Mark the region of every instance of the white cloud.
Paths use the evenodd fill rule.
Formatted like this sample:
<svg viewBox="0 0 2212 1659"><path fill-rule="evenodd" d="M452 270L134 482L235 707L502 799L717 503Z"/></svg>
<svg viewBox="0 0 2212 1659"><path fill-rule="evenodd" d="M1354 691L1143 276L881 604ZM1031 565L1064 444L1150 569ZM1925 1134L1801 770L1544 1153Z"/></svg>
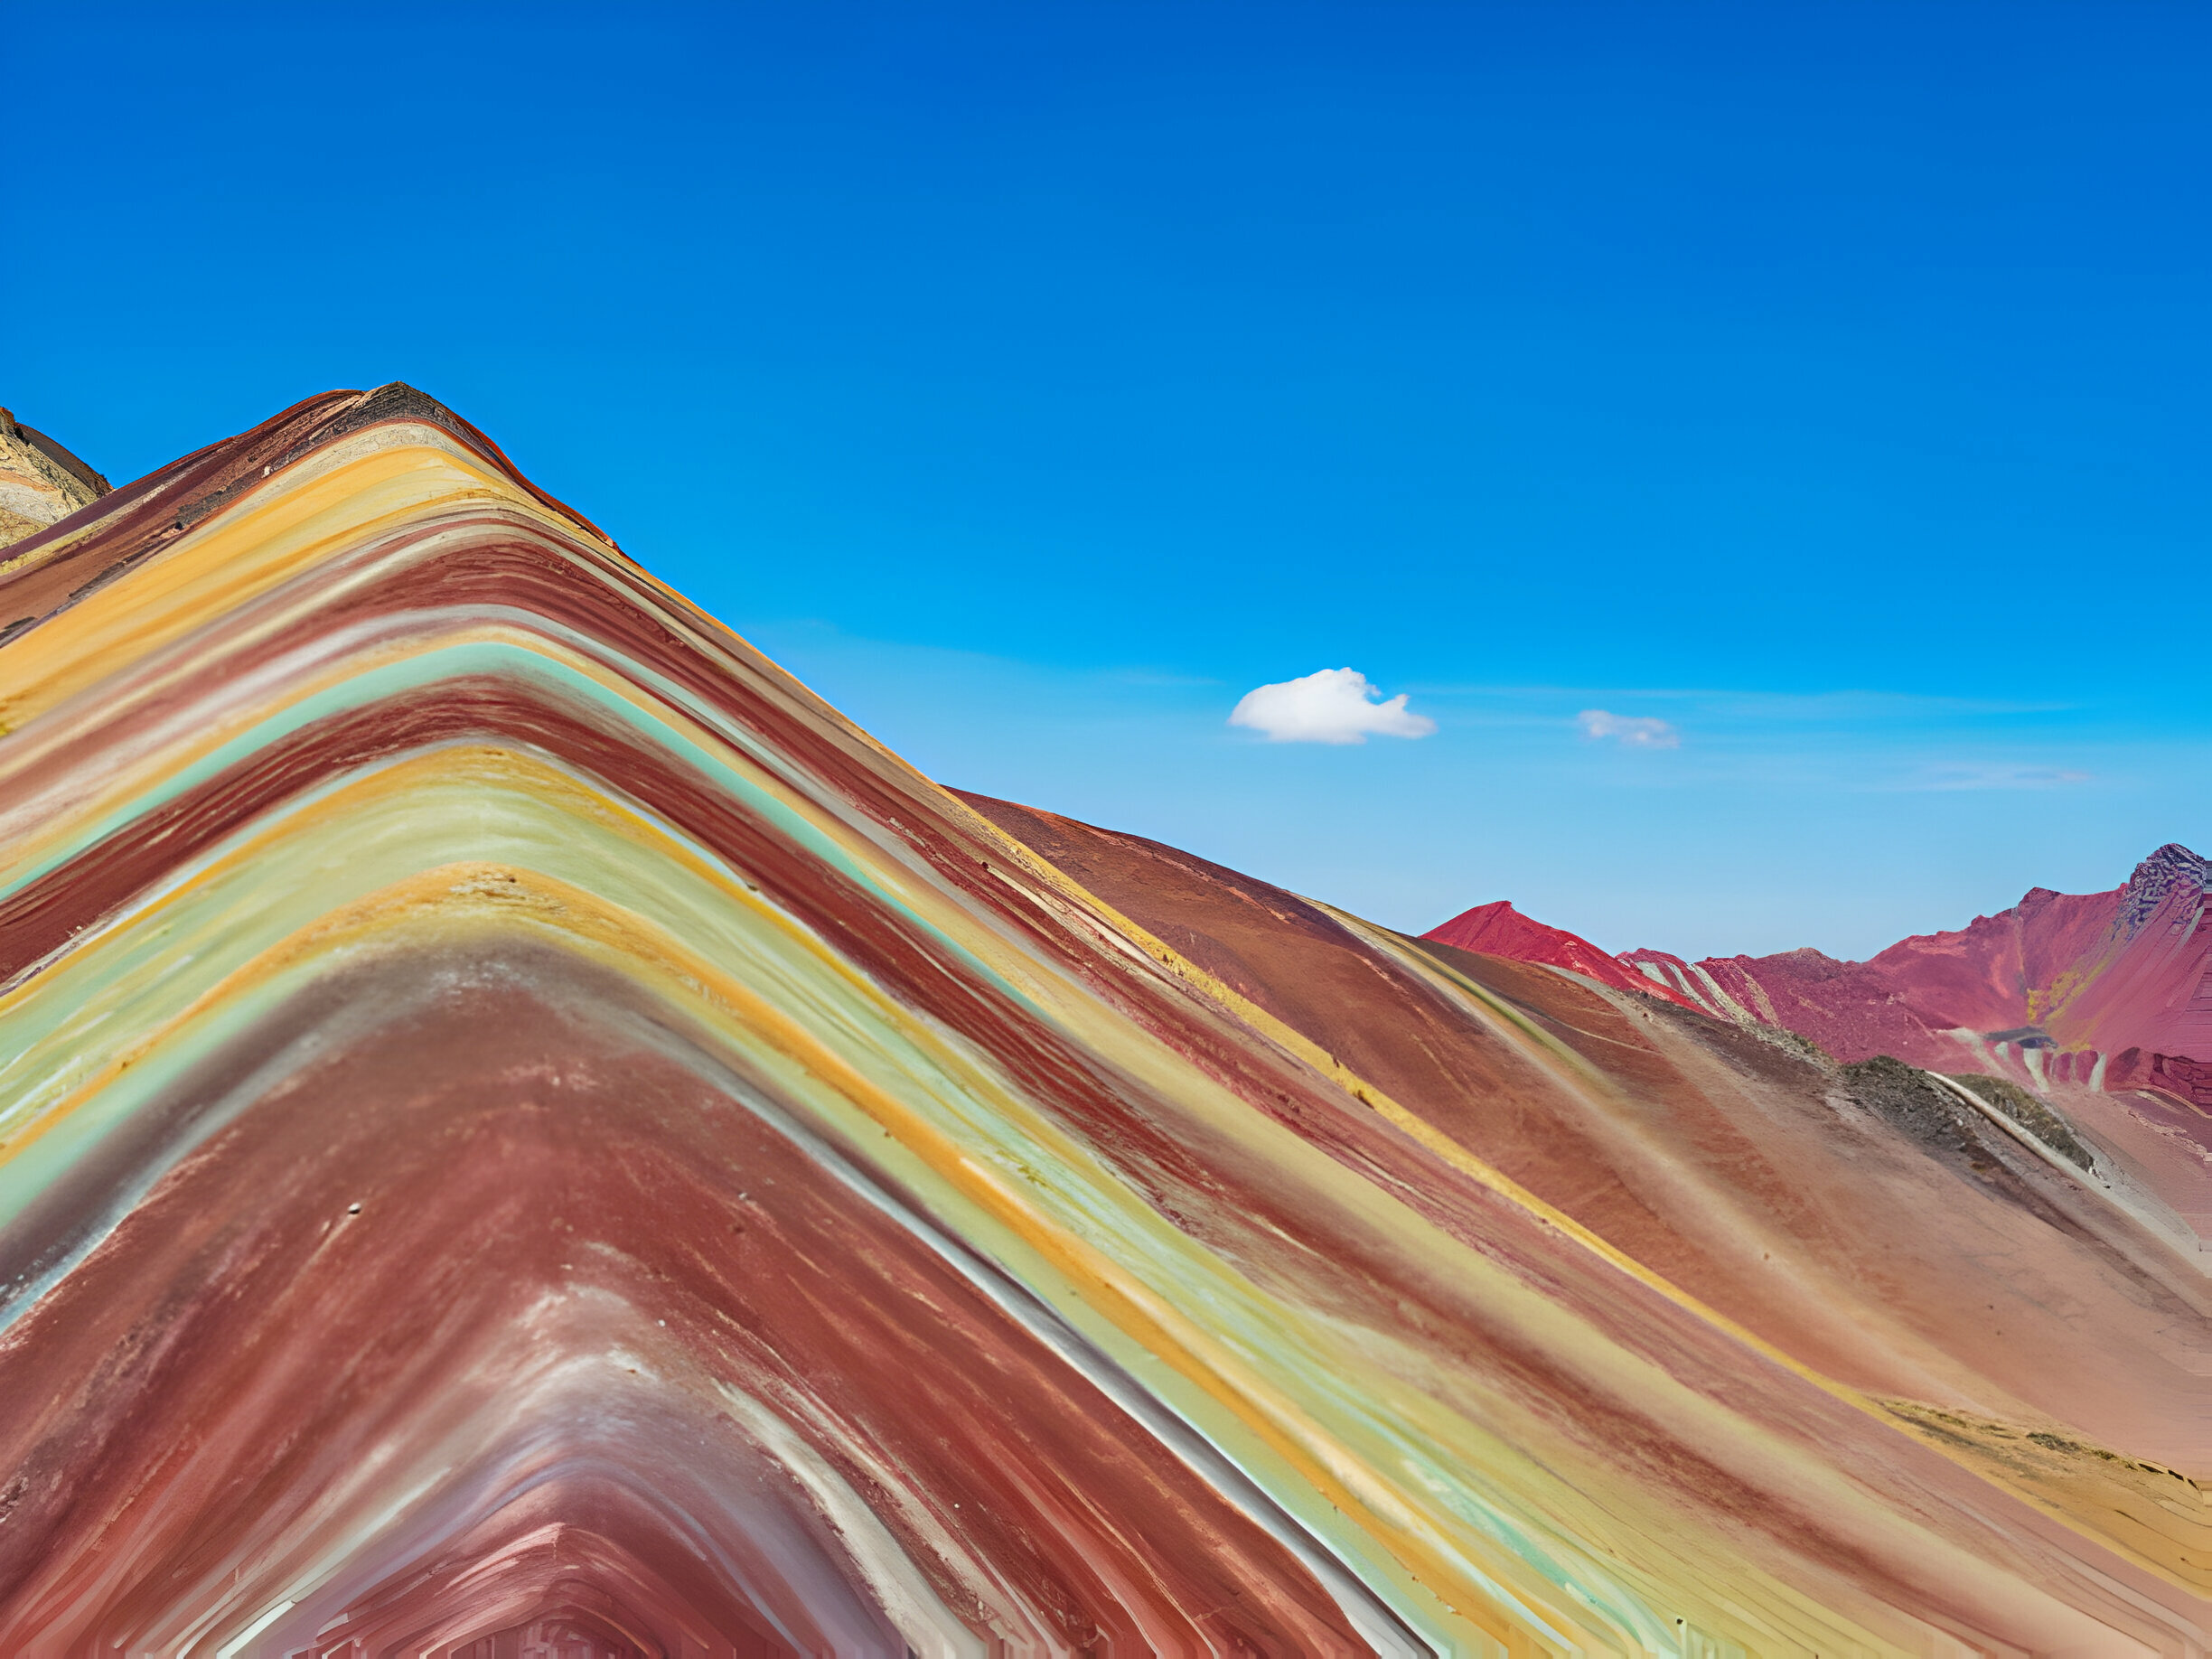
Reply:
<svg viewBox="0 0 2212 1659"><path fill-rule="evenodd" d="M1577 719L1587 739L1616 738L1623 746L1649 749L1673 749L1680 746L1680 734L1671 723L1654 717L1620 717L1601 709L1582 710Z"/></svg>
<svg viewBox="0 0 2212 1659"><path fill-rule="evenodd" d="M1272 742L1312 742L1338 745L1364 743L1369 733L1408 738L1424 737L1436 730L1433 720L1408 712L1406 693L1377 702L1378 691L1361 673L1348 668L1320 670L1286 682L1263 685L1242 697L1227 723L1260 731Z"/></svg>

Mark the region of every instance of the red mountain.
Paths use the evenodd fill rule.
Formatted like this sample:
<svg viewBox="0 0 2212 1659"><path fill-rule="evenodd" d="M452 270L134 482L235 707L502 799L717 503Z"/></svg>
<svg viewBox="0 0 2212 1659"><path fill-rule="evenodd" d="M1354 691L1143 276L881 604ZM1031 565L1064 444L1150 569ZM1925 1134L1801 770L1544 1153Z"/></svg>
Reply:
<svg viewBox="0 0 2212 1659"><path fill-rule="evenodd" d="M1813 1039L1845 1062L1888 1054L1930 1070L1996 1072L2021 1077L2038 1088L2063 1083L2101 1090L2151 1087L2212 1110L2212 928L2204 924L2212 861L2172 843L2144 859L2126 884L2104 893L2074 896L2035 888L2014 907L1956 931L1907 938L1864 962L1840 961L1814 950L1690 961L1667 952L1642 949L1610 958L1581 938L1521 918L1504 904L1480 906L1428 933L1430 940L1561 968L1617 987L1624 969L1642 977L1638 988L1728 1017L1782 1026Z"/></svg>
<svg viewBox="0 0 2212 1659"><path fill-rule="evenodd" d="M1663 983L1655 983L1581 937L1526 917L1505 900L1473 907L1423 936L1428 940L1481 953L1567 969L1614 989L1658 993L1683 1006L1702 1008L1703 1004Z"/></svg>

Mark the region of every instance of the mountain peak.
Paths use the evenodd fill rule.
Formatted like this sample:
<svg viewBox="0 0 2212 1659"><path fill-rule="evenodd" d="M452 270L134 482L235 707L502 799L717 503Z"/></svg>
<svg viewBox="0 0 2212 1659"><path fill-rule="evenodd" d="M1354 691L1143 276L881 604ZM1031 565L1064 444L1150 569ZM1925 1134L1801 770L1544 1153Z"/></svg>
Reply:
<svg viewBox="0 0 2212 1659"><path fill-rule="evenodd" d="M11 411L0 407L0 548L11 545L75 512L111 491L108 480L56 440L18 421Z"/></svg>
<svg viewBox="0 0 2212 1659"><path fill-rule="evenodd" d="M1671 987L1653 982L1643 971L1579 936L1524 916L1509 901L1500 900L1473 907L1422 935L1426 940L1472 951L1565 969L1617 989L1660 994L1673 1000L1684 1000Z"/></svg>
<svg viewBox="0 0 2212 1659"><path fill-rule="evenodd" d="M2191 879L2201 885L2212 885L2212 861L2176 842L2163 845L2138 865L2130 885L2137 885L2152 879L2169 883L2177 878Z"/></svg>

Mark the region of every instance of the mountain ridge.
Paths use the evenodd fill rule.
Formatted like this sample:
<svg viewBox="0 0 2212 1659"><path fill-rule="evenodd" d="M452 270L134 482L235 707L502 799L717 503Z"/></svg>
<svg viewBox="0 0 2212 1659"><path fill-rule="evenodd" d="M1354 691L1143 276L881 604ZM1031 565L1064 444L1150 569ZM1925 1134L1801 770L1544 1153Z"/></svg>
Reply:
<svg viewBox="0 0 2212 1659"><path fill-rule="evenodd" d="M1463 914L1423 936L1453 944L1479 934L1490 942L1475 946L1620 983L1616 970L1637 976L1639 989L1722 1017L1782 1026L1817 1043L1846 1063L1888 1054L1935 1071L1992 1070L2041 1088L2062 1083L2096 1089L2157 1087L2212 1110L2212 1091L2197 1079L2203 1055L2212 1054L2212 928L2204 924L2212 860L2171 841L2145 857L2117 888L2080 895L2031 887L2017 904L1955 929L1903 938L1861 961L1841 961L1806 946L1786 952L1690 960L1650 947L1609 955L1575 935L1535 923L1502 926L1495 903Z"/></svg>

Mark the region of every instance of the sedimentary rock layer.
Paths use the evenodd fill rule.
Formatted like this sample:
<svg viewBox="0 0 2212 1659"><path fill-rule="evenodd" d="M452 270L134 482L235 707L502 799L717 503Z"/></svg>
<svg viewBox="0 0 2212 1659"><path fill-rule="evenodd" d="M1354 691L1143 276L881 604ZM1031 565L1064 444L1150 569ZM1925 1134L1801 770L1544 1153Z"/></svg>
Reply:
<svg viewBox="0 0 2212 1659"><path fill-rule="evenodd" d="M2199 1654L2212 1600L2204 1379L2212 1335L2201 1262L2085 1172L1918 1072L1862 1076L1704 1014L1498 958L1406 940L1176 852L929 783L521 478L484 437L419 393L331 393L137 483L21 544L0 602L0 1653L382 1655L1078 1654Z"/></svg>

